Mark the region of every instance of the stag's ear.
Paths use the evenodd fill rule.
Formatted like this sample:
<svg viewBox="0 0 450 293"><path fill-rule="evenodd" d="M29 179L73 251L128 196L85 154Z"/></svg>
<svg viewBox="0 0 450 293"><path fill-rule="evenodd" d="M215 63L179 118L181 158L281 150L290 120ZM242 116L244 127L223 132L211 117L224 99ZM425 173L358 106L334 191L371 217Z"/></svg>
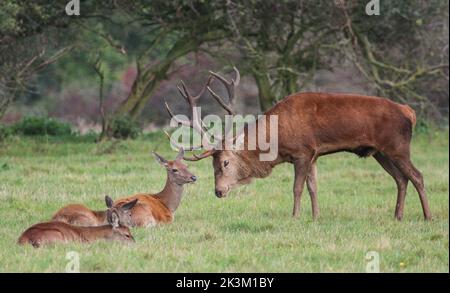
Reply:
<svg viewBox="0 0 450 293"><path fill-rule="evenodd" d="M109 220L109 224L114 228L118 228L119 226L119 224L120 220L118 215L116 214L118 213L113 212L111 215L111 216Z"/></svg>
<svg viewBox="0 0 450 293"><path fill-rule="evenodd" d="M113 206L113 202L112 198L107 195L105 197L105 201L106 205L108 208L112 208Z"/></svg>
<svg viewBox="0 0 450 293"><path fill-rule="evenodd" d="M132 201L125 204L120 208L123 210L127 210L131 209L135 206L138 201L138 199L136 199Z"/></svg>
<svg viewBox="0 0 450 293"><path fill-rule="evenodd" d="M179 148L179 152L175 160L176 160L178 161L183 159L184 155L184 150L183 148Z"/></svg>

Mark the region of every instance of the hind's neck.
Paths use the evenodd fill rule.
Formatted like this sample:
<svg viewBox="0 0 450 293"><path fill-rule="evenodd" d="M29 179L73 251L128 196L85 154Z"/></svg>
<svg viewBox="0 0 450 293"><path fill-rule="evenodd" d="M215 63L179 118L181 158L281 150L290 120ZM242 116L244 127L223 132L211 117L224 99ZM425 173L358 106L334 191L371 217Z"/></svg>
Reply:
<svg viewBox="0 0 450 293"><path fill-rule="evenodd" d="M179 206L180 204L184 189L183 186L174 182L170 179L169 174L167 174L167 177L165 186L162 191L157 194L156 195L165 206L173 213L174 213Z"/></svg>

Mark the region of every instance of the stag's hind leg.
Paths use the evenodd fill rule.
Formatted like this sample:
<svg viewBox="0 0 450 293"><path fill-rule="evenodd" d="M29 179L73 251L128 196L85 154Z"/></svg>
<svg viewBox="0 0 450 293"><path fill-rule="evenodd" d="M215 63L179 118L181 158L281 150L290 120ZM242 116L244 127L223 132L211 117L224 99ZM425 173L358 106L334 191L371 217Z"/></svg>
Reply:
<svg viewBox="0 0 450 293"><path fill-rule="evenodd" d="M429 208L428 202L425 190L424 185L423 177L420 171L417 170L410 160L409 155L400 155L398 156L393 156L391 159L397 168L401 170L406 177L412 182L419 195L423 211L424 216L426 220L431 220L432 218L431 212Z"/></svg>
<svg viewBox="0 0 450 293"><path fill-rule="evenodd" d="M320 211L318 204L317 197L317 186L316 182L317 174L317 169L316 162L313 162L310 167L310 169L306 180L308 191L310 195L312 208L312 212L313 220L317 219L319 217Z"/></svg>
<svg viewBox="0 0 450 293"><path fill-rule="evenodd" d="M397 220L401 220L403 216L404 205L405 201L408 179L393 163L390 159L381 153L379 151L373 155L377 161L384 169L388 173L393 177L396 183L398 191L397 198L397 202L395 212L395 217Z"/></svg>

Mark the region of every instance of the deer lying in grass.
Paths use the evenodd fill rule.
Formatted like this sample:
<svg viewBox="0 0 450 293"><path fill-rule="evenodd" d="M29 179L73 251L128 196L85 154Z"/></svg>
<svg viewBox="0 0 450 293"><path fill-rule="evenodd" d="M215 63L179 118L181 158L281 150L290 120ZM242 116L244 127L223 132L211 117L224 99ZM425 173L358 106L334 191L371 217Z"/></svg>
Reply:
<svg viewBox="0 0 450 293"><path fill-rule="evenodd" d="M91 227L74 226L63 222L55 221L45 222L36 224L24 231L18 240L18 244L22 245L26 244L30 244L35 248L50 244L57 243L80 242L91 242L102 239L109 240L119 240L127 242L134 242L134 239L128 227L122 226L119 223L119 219L116 215L112 215L112 225L106 225Z"/></svg>
<svg viewBox="0 0 450 293"><path fill-rule="evenodd" d="M167 174L167 178L165 186L159 193L154 194L146 193L138 194L117 200L114 204L114 207L119 209L133 201L138 201L131 209L131 218L135 226L142 227L149 227L164 223L168 223L173 222L174 214L180 204L182 197L185 184L194 182L198 179L188 170L187 165L182 162L184 152L181 148L176 158L172 161L166 159L154 152L156 159L166 170Z"/></svg>
<svg viewBox="0 0 450 293"><path fill-rule="evenodd" d="M395 181L398 189L395 216L398 220L402 219L407 185L410 180L419 194L424 216L428 220L432 218L425 191L423 177L410 160L410 143L412 135L412 129L416 121L415 111L408 106L396 103L384 98L342 93L297 93L286 97L264 113L264 119L259 119L251 125L256 129L264 129L266 134L270 133L271 125L269 116L278 116L278 147L276 158L270 161L260 161L260 154L265 152L259 144L252 151L246 147L242 149L225 149L229 138L233 141L236 137L224 135L218 144L201 144L207 151L186 160L196 161L211 156L214 170L215 182L215 193L218 198L225 197L229 191L237 185L249 183L252 178L263 178L268 176L276 165L286 162L293 163L295 176L293 192L294 196L293 216L299 216L300 202L305 182L311 197L313 218L317 218L319 214L317 199L316 174L316 160L321 156L344 151L354 153L361 157L373 156L382 167ZM198 96L191 96L184 83L178 89L193 111L192 121L178 121L178 123L188 126L205 136L205 125L196 111L196 102L206 88L225 110L230 115L236 115L232 107L235 90L240 81L239 71L235 67L236 77L230 81L217 74L212 72L206 85ZM225 85L230 100L228 104L208 86L213 77ZM248 145L248 125L244 130L244 146ZM166 103L167 110L173 119L177 119Z"/></svg>
<svg viewBox="0 0 450 293"><path fill-rule="evenodd" d="M83 205L79 204L70 204L58 210L52 218L52 221L64 222L72 225L81 226L100 226L108 224L111 224L114 217L118 218L121 225L131 227L133 226L130 209L136 204L137 200L132 201L120 207L113 207L113 200L109 196L105 196L106 205L108 209L103 211L94 211Z"/></svg>

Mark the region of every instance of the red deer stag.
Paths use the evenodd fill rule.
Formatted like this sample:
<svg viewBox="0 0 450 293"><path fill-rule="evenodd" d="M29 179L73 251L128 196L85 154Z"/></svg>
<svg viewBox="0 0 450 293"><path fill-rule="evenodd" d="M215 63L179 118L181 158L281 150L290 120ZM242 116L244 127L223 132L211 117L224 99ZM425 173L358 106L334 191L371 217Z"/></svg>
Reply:
<svg viewBox="0 0 450 293"><path fill-rule="evenodd" d="M83 205L79 204L70 204L58 210L52 218L52 221L64 222L72 225L81 226L101 226L110 223L116 217L118 218L121 225L131 227L133 226L130 209L136 204L137 200L132 201L120 207L113 207L113 200L109 196L105 196L105 201L108 209L104 211L94 211Z"/></svg>
<svg viewBox="0 0 450 293"><path fill-rule="evenodd" d="M117 200L114 204L114 208L120 208L130 202L137 200L137 204L130 208L132 220L134 226L143 227L149 227L164 223L168 223L173 222L174 214L180 204L182 197L185 184L194 182L198 179L188 170L187 165L183 163L184 150L180 149L176 159L172 161L166 159L154 152L156 159L167 171L167 179L163 190L155 194L146 193L138 194Z"/></svg>
<svg viewBox="0 0 450 293"><path fill-rule="evenodd" d="M64 222L53 221L40 223L33 225L22 233L18 240L18 244L22 245L26 244L30 244L35 248L55 243L82 242L91 242L102 239L109 240L118 240L130 242L135 242L128 227L119 225L119 221L118 217L113 216L113 224L93 227L84 227L71 225Z"/></svg>
<svg viewBox="0 0 450 293"><path fill-rule="evenodd" d="M224 149L225 139L221 140L219 144L211 145L201 154L185 160L195 161L212 156L215 180L215 193L218 198L225 197L232 187L250 182L251 178L263 178L269 175L274 167L281 163L288 162L293 164L295 176L293 192L294 196L293 217L298 216L303 188L306 181L312 204L312 214L314 219L320 215L317 200L316 175L316 160L321 156L343 151L354 153L361 157L373 156L376 160L395 180L398 189L395 219L402 220L408 180L412 182L418 192L425 219L429 220L432 218L425 191L422 174L415 168L410 159L410 143L412 135L412 129L416 121L415 112L409 106L396 103L384 98L342 93L297 93L286 97L264 113L264 119L258 119L253 126L264 128L268 134L270 127L270 115L278 115L278 153L276 159L269 161L260 161L259 156L263 151L258 144L255 151L246 148L242 150ZM233 102L235 87L239 84L240 76L238 71L235 67L236 77L230 81L212 71L205 87L226 111L230 115L234 115ZM181 124L189 126L204 135L206 131L202 120L194 111L198 96L192 97L182 82L182 90L179 86L180 92L193 110L193 117L190 122L177 120L166 102L166 107L171 117ZM225 87L229 97L228 104L208 86L213 79L218 79ZM244 135L248 132L248 125L244 129ZM244 146L249 143L245 135Z"/></svg>

